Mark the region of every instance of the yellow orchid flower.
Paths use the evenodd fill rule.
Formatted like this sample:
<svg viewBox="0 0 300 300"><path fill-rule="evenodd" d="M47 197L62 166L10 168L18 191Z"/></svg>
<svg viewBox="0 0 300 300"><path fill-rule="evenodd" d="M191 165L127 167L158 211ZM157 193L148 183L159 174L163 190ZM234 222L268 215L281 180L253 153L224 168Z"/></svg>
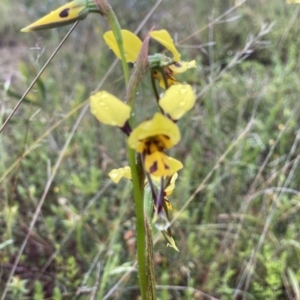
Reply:
<svg viewBox="0 0 300 300"><path fill-rule="evenodd" d="M195 60L188 62L182 62L180 59L181 55L177 50L173 41L169 33L165 30L160 30L158 31L152 31L149 33L150 37L157 41L173 54L173 60L166 59L165 57L160 58L166 61L162 63L167 65L163 67L166 77L168 85L170 86L177 83L176 79L172 76L184 72L191 68L195 68L196 64ZM121 30L123 39L123 44L125 52L127 62L135 62L141 49L142 45L142 41L133 33L127 30ZM120 54L117 42L112 31L108 31L103 36L105 41L109 48L113 51L116 56L120 59ZM162 75L159 71L154 71L154 76L159 82L161 87L165 88L164 80Z"/></svg>
<svg viewBox="0 0 300 300"><path fill-rule="evenodd" d="M176 79L172 76L177 74L182 73L191 68L195 68L196 64L195 60L188 62L184 62L180 60L181 55L177 50L173 41L169 33L165 30L161 30L157 31L152 31L149 33L150 37L154 39L163 45L168 50L173 54L173 59L175 63L165 67L164 68L165 73L168 85L169 86L177 83ZM166 88L164 80L162 74L156 71L153 76L159 81L161 88Z"/></svg>
<svg viewBox="0 0 300 300"><path fill-rule="evenodd" d="M123 168L114 169L110 171L109 176L114 183L118 183L123 177L131 180L131 170L129 166L127 166Z"/></svg>
<svg viewBox="0 0 300 300"><path fill-rule="evenodd" d="M172 120L176 121L179 119L188 111L195 105L196 96L191 86L186 84L178 84L172 86L166 91L164 95L159 101L159 106L163 109L164 113L168 115Z"/></svg>
<svg viewBox="0 0 300 300"><path fill-rule="evenodd" d="M178 175L177 171L178 171L183 168L183 164L178 160L175 159L171 157L168 157L170 165L170 173L173 174L169 184L167 188L166 186L165 192L166 190L166 195L170 195L174 189L175 185L172 183L177 179ZM124 168L120 168L111 170L109 174L109 176L112 180L114 183L118 183L122 178L126 178L130 180L131 180L131 170L129 166L125 166ZM162 177L151 176L151 177L155 182L159 182L161 178ZM145 185L147 182L147 177L145 180ZM175 179L172 178L175 177Z"/></svg>
<svg viewBox="0 0 300 300"><path fill-rule="evenodd" d="M70 24L76 21L85 19L87 15L91 12L95 12L100 13L99 9L97 7L93 1L89 0L77 0L70 2L51 12L35 22L26 27L20 30L23 32L29 32L38 30L47 29L53 28Z"/></svg>
<svg viewBox="0 0 300 300"><path fill-rule="evenodd" d="M152 119L144 122L139 125L132 131L128 123L131 111L130 107L114 96L104 91L101 91L90 97L91 112L95 115L100 122L113 126L117 126L123 130L129 136L127 145L143 155L145 171L151 175L160 177L172 175L175 172L172 167L169 157L164 153L164 149L168 149L177 144L180 139L180 134L178 126L172 120L160 113L156 113ZM179 85L171 88L162 99L161 108L174 120L176 120L192 107L195 101L195 97L191 87L188 85ZM173 106L173 101L177 105Z"/></svg>
<svg viewBox="0 0 300 300"><path fill-rule="evenodd" d="M143 154L144 158L144 165L146 172L152 175L161 177L164 176L168 176L172 175L168 156L162 150L170 148L178 143L180 139L180 134L178 126L171 120L160 113L156 113L152 119L144 122L137 126L131 133L128 139L128 145L139 153Z"/></svg>
<svg viewBox="0 0 300 300"><path fill-rule="evenodd" d="M180 161L175 159L171 157L168 157L169 162L170 166L170 173L172 174L167 185L164 190L164 201L166 206L168 210L172 210L172 206L169 200L168 201L168 196L170 196L175 188L175 182L178 177L178 173L176 172L182 169L183 165ZM126 178L130 180L131 180L131 170L129 166L126 166L123 168L114 169L109 172L109 176L114 183L119 183L119 182L122 178ZM155 184L155 185L159 186L160 181L162 177L152 176L151 174L151 178ZM145 180L145 185L149 184L148 183L147 177Z"/></svg>
<svg viewBox="0 0 300 300"><path fill-rule="evenodd" d="M95 94L90 97L90 101L91 113L95 115L98 120L102 123L113 126L117 126L121 128L125 126L127 122L130 117L131 110L130 106L126 104L111 94L105 91L102 91Z"/></svg>
<svg viewBox="0 0 300 300"><path fill-rule="evenodd" d="M168 66L163 67L164 70L168 86L170 87L171 86L178 83L174 76L175 75L182 73L191 68L196 68L196 63L195 60L188 62L177 62ZM161 73L156 70L154 72L154 78L158 80L161 87L165 89L165 84L164 79Z"/></svg>

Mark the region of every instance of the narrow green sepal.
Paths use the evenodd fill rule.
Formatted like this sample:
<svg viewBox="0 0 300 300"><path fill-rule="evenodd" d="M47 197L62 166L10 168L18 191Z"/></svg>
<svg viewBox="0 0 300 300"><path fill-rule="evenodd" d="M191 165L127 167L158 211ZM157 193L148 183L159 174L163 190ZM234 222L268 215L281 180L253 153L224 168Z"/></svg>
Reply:
<svg viewBox="0 0 300 300"><path fill-rule="evenodd" d="M167 246L171 247L177 251L179 252L179 249L178 249L172 236L167 233L169 232L165 231L161 231L167 242Z"/></svg>

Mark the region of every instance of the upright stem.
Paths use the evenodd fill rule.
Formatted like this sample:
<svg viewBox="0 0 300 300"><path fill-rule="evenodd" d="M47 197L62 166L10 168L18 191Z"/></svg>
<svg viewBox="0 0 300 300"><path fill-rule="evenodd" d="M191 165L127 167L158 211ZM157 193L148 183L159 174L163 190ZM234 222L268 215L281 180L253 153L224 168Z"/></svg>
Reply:
<svg viewBox="0 0 300 300"><path fill-rule="evenodd" d="M134 150L128 147L128 151L129 161L131 169L132 180L133 186L133 192L135 204L136 223L137 245L137 253L138 269L140 288L141 292L142 300L146 300L147 298L148 281L146 253L145 248L146 250L146 241L145 239L146 235L144 223L144 212L143 189L140 180L140 175L137 167L136 160L136 154Z"/></svg>
<svg viewBox="0 0 300 300"><path fill-rule="evenodd" d="M144 186L143 172L141 163L136 161L136 151L128 147L127 149L132 178L133 188L133 193L135 204L136 221L137 243L137 251L138 271L140 288L142 300L147 300L148 279L146 249L146 235L144 221L144 204L143 200ZM107 20L113 32L120 51L124 76L127 89L128 89L129 79L129 72L124 50L121 28L117 18L113 10L106 0L94 0L96 4ZM131 115L129 122L132 127L134 117L135 116ZM134 111L134 100L131 104L132 111Z"/></svg>
<svg viewBox="0 0 300 300"><path fill-rule="evenodd" d="M129 73L128 66L126 60L125 53L123 45L123 41L120 24L119 23L117 18L112 8L109 3L105 0L94 0L95 3L101 13L107 20L110 27L113 32L120 51L123 70L126 86L127 87L128 87L129 79Z"/></svg>
<svg viewBox="0 0 300 300"><path fill-rule="evenodd" d="M111 9L107 15L107 20L113 32L119 47L121 58L123 70L126 86L127 87L128 87L129 79L129 74L128 65L126 59L123 45L123 41L120 24L119 23L117 18L113 10Z"/></svg>

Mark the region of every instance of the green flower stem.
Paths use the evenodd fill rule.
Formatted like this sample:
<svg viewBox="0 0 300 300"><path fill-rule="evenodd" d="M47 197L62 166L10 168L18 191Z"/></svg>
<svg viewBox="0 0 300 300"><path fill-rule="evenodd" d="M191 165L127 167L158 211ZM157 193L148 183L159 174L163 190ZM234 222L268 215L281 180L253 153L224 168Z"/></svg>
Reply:
<svg viewBox="0 0 300 300"><path fill-rule="evenodd" d="M137 251L138 271L140 288L142 300L147 300L148 279L146 249L146 235L144 221L144 205L143 201L144 185L144 178L142 166L140 162L136 163L136 152L128 147L127 151L131 170L133 187L133 193L135 204L136 222L137 244ZM129 72L124 50L121 29L117 18L111 7L106 0L94 0L100 10L106 18L114 34L120 51L125 81L127 88L129 83ZM131 116L129 122L131 125L134 123L133 116ZM133 111L134 101L132 101L131 106Z"/></svg>
<svg viewBox="0 0 300 300"><path fill-rule="evenodd" d="M107 14L107 19L110 26L114 34L120 51L122 64L125 81L126 86L128 86L129 80L129 74L128 65L126 61L124 49L123 44L123 40L121 32L121 28L117 18L113 10L110 10L108 16Z"/></svg>
<svg viewBox="0 0 300 300"><path fill-rule="evenodd" d="M144 172L143 163L141 155L137 155L135 151L131 149L128 149L131 170L135 205L136 219L137 245L137 251L138 269L141 294L143 300L156 300L155 291L155 286L154 271L152 247L153 247L151 232L149 223L148 219L145 215L144 194ZM137 91L141 82L149 67L148 54L149 37L146 37L144 41L136 62L135 68L131 75L127 91L126 101L131 107L133 112ZM131 115L130 122L132 129L134 126L134 115Z"/></svg>
<svg viewBox="0 0 300 300"><path fill-rule="evenodd" d="M152 69L151 70L151 81L152 87L157 103L159 103L159 99L160 99L157 89L155 82L154 73L154 72L158 70Z"/></svg>
<svg viewBox="0 0 300 300"><path fill-rule="evenodd" d="M86 0L86 7L87 7L89 12L92 13L101 13L99 14L103 15L101 11L99 9L97 5L95 4L94 0Z"/></svg>
<svg viewBox="0 0 300 300"><path fill-rule="evenodd" d="M121 28L118 20L112 8L106 0L94 0L94 1L99 9L106 18L109 25L114 34L117 43L120 51L122 64L125 81L126 87L128 86L129 80L129 72L128 65L126 61L125 53L123 45L123 40L121 32Z"/></svg>
<svg viewBox="0 0 300 300"><path fill-rule="evenodd" d="M144 193L141 181L141 176L136 163L136 154L134 150L128 147L128 151L129 161L131 169L132 180L133 186L133 193L135 204L136 223L137 245L137 251L138 269L140 288L142 300L147 300L148 280L146 249L146 241L145 237L146 235L144 223L144 210L143 193ZM142 167L140 163L138 164Z"/></svg>

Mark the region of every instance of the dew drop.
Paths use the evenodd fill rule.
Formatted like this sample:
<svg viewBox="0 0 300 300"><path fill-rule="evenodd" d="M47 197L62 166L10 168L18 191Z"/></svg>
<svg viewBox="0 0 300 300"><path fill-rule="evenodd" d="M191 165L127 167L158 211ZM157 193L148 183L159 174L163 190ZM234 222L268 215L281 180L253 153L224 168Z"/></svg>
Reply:
<svg viewBox="0 0 300 300"><path fill-rule="evenodd" d="M186 102L186 101L183 100L179 102L179 106L185 106Z"/></svg>
<svg viewBox="0 0 300 300"><path fill-rule="evenodd" d="M170 226L170 222L168 220L165 215L160 215L160 213L157 217L157 219L155 223L155 226L158 230L163 231L167 230Z"/></svg>
<svg viewBox="0 0 300 300"><path fill-rule="evenodd" d="M186 94L187 90L186 88L182 88L181 90L180 88L180 93L182 94Z"/></svg>

